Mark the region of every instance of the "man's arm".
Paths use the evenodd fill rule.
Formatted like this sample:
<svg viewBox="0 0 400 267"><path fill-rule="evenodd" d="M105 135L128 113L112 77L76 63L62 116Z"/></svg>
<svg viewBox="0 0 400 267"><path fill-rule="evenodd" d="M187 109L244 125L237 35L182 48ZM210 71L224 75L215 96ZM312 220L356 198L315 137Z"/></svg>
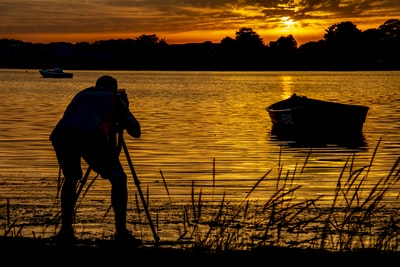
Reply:
<svg viewBox="0 0 400 267"><path fill-rule="evenodd" d="M118 105L120 109L120 126L122 129L126 129L129 135L136 138L140 138L141 134L141 127L139 122L138 121L129 109L129 103L125 103L122 98L118 98L119 103L118 104Z"/></svg>

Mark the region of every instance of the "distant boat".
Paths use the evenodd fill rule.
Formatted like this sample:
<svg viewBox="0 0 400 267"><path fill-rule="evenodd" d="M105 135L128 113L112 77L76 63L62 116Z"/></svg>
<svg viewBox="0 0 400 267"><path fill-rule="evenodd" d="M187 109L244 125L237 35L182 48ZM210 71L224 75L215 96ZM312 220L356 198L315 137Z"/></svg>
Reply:
<svg viewBox="0 0 400 267"><path fill-rule="evenodd" d="M73 73L63 72L65 71L61 68L56 68L52 69L40 69L39 72L44 78L71 78L73 77Z"/></svg>
<svg viewBox="0 0 400 267"><path fill-rule="evenodd" d="M272 104L266 109L269 114L273 127L274 133L285 135L308 136L356 136L362 133L362 129L366 118L369 107L361 105L348 104L319 100L293 94L290 98Z"/></svg>

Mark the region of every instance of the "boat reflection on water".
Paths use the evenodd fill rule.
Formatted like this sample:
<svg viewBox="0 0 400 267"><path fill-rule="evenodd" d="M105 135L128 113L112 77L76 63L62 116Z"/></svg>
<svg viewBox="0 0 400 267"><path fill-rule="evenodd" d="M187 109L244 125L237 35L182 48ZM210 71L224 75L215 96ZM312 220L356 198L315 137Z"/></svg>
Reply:
<svg viewBox="0 0 400 267"><path fill-rule="evenodd" d="M311 131L293 132L282 131L273 126L270 137L272 142L282 145L295 148L321 148L331 146L336 146L350 149L367 150L368 148L368 143L367 143L364 135L361 131L357 132L352 131L345 134L343 132L317 133Z"/></svg>

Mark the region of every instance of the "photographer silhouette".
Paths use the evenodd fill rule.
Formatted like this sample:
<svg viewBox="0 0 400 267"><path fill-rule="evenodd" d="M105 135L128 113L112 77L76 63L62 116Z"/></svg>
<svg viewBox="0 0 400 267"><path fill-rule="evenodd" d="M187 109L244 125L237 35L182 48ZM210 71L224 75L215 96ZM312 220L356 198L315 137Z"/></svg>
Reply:
<svg viewBox="0 0 400 267"><path fill-rule="evenodd" d="M68 246L77 244L73 226L73 219L77 198L77 183L82 177L81 158L85 160L89 167L99 174L102 178L110 180L111 186L111 201L114 212L116 234L115 235L115 243L123 245L140 245L141 241L135 238L126 227L126 217L128 196L127 183L127 177L119 159L119 150L117 144L117 134L124 130L131 136L135 138L140 138L141 134L140 124L129 109L129 102L125 90L118 90L118 84L116 79L108 75L104 75L97 79L95 86L84 89L74 96L61 118L51 133L50 138L64 177L61 193L61 217L62 223L61 228L55 238L56 243Z"/></svg>

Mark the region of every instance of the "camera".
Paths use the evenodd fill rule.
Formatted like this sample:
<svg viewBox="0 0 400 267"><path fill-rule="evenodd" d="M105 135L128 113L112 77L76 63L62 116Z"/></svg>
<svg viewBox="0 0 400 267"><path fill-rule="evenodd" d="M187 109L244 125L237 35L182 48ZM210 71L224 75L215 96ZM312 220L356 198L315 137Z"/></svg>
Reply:
<svg viewBox="0 0 400 267"><path fill-rule="evenodd" d="M126 91L126 89L118 89L116 93L116 96L121 100L127 105L129 106L129 103Z"/></svg>
<svg viewBox="0 0 400 267"><path fill-rule="evenodd" d="M126 89L118 89L116 93L119 97L120 96L126 95Z"/></svg>

